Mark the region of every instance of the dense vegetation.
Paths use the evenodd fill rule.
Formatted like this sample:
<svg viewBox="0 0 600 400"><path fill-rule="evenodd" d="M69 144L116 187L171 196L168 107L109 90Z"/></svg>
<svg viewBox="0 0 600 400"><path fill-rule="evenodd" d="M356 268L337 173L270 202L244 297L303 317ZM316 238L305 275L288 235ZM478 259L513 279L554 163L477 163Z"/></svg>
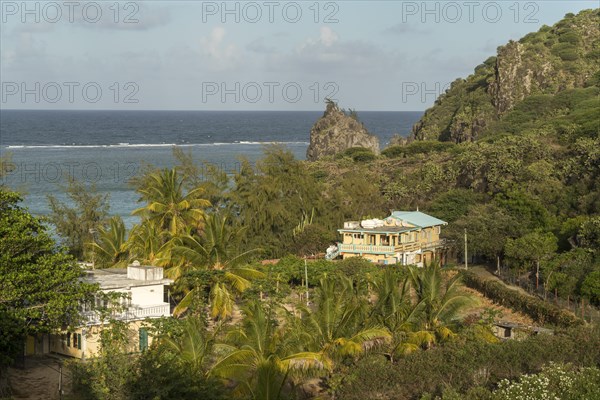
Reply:
<svg viewBox="0 0 600 400"><path fill-rule="evenodd" d="M6 369L15 357L22 355L25 336L39 333L54 332L68 326L77 326L80 320L78 308L80 303L93 293L95 287L79 282L82 271L65 251L57 249L45 226L18 204L22 200L17 194L0 187L0 374L0 396L4 396L7 390Z"/></svg>
<svg viewBox="0 0 600 400"><path fill-rule="evenodd" d="M597 102L587 97L576 111L566 104L578 98L572 94L560 95L565 91L597 86L600 76L598 72L600 55L600 21L598 9L582 11L577 15L570 14L552 27L544 26L537 32L532 32L516 42L510 41L507 45L499 47L497 56L491 57L475 69L474 73L465 79L457 79L446 92L437 99L434 106L427 111L422 119L413 129L414 136L419 139L451 141L457 143L474 140L492 133L506 131L517 133L522 126L512 126L513 122L524 121L529 116L529 127L537 127L540 121L550 117L563 122L565 127L575 120L579 120L588 130L596 131L598 116Z"/></svg>
<svg viewBox="0 0 600 400"><path fill-rule="evenodd" d="M598 10L568 16L552 28L546 27L501 50L501 54L478 67L472 77L455 82L416 127L417 140L383 150L381 157L355 147L336 157L311 162L297 161L287 149L270 145L256 166L242 159L240 171L232 176L175 149L177 165L169 170L150 167L132 183L140 195L139 223L128 231L119 217L108 218L107 201L74 181L68 190L75 207L51 200L53 222L72 254L101 268L123 266L133 260L162 267L173 278L177 320L161 321L156 328L154 345L140 357L125 355L120 342L125 328L117 324L105 336L102 356L90 363L73 366L79 398L116 399L153 398L303 398L310 377L319 377L323 392L341 398L420 398L508 398L515 390L547 390L568 398L598 394L597 386L542 387L528 377L513 381L523 374L569 375L569 381L582 382L599 374L599 330L590 328L569 314L527 296L509 298L501 284L490 284L465 274L467 282L494 299L532 315L536 321L570 328L553 336L531 338L523 342L496 343L490 331L493 314L464 320L458 311L471 300L460 288L460 275L442 272L436 265L425 268L381 268L358 259L334 263L321 260L306 263L300 258L322 253L336 238L336 230L346 220L386 216L392 209L419 209L449 222L442 232L457 258L462 258L464 230L469 234L469 257L498 267L500 273L524 278L540 289L565 298L600 303L600 106L600 67L598 63ZM516 69L526 72L547 62L550 68L524 93L513 87L492 86L492 78L517 52L525 62ZM254 261L260 258L281 258L277 263L263 265ZM560 364L541 371L551 360Z"/></svg>
<svg viewBox="0 0 600 400"><path fill-rule="evenodd" d="M597 398L600 393L599 380L586 381L598 375L600 334L597 329L593 332L586 328L579 328L554 335L542 335L531 337L522 341L510 341L499 343L488 343L476 340L457 341L440 348L425 352L414 353L391 365L382 357L374 355L361 359L350 369L337 399L349 399L382 398L391 399L431 399L438 396L444 399L515 399L520 397L511 397L503 388L507 383L500 383L506 379L513 381L521 375L536 373L551 362L569 365L573 367L593 367L592 376L588 372L574 373L570 376L578 379L580 386L571 389L571 395L557 398L586 399ZM522 398L543 399L534 389L530 388L521 392ZM554 380L555 386L560 383Z"/></svg>
<svg viewBox="0 0 600 400"><path fill-rule="evenodd" d="M119 338L127 336L118 333L127 328L118 323L105 335L101 357L89 363L74 365L77 398L94 399L169 398L219 398L225 394L230 397L246 399L264 399L305 398L308 394L307 380L313 377L321 378L323 382L309 392L336 393L349 365L367 353L383 355L390 365L409 354L435 348L468 334L481 340L497 341L490 332L489 321L476 321L466 325L460 321L460 311L474 300L461 290L460 275L445 276L439 266L379 269L361 258L336 263L324 261L308 263L309 289L297 284L303 262L299 258L287 257L275 265L255 266L266 278L255 283L260 293L246 294L239 302L242 316L231 324L220 318L207 320L206 303L208 293L197 307L190 308L185 319L155 321L154 340L151 347L139 358L126 355ZM189 386L163 384L170 379L181 383L196 382ZM309 291L309 303L299 295ZM154 379L145 380L151 370Z"/></svg>

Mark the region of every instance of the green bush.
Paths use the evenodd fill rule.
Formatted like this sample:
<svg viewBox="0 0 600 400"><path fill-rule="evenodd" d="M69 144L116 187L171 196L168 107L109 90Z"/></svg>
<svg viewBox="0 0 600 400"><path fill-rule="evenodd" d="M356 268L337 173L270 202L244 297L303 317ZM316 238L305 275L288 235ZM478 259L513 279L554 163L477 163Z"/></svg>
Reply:
<svg viewBox="0 0 600 400"><path fill-rule="evenodd" d="M353 147L347 149L337 157L340 158L347 157L351 158L354 162L368 162L373 160L377 157L370 149L362 147Z"/></svg>
<svg viewBox="0 0 600 400"><path fill-rule="evenodd" d="M535 321L541 324L550 324L562 327L568 327L582 325L583 321L570 312L542 300L519 292L509 288L501 282L494 280L484 279L469 271L462 271L463 281L467 286L479 291L487 297L499 304L527 314Z"/></svg>
<svg viewBox="0 0 600 400"><path fill-rule="evenodd" d="M552 48L552 53L560 58L564 61L573 61L579 58L577 51L577 47L569 43L557 43Z"/></svg>
<svg viewBox="0 0 600 400"><path fill-rule="evenodd" d="M305 263L304 259L291 255L289 255L279 260L277 264L273 265L270 270L272 274L280 274L281 280L287 279L288 283L293 286L298 286L305 280ZM306 267L308 275L308 280L309 286L313 287L319 284L319 280L326 274L332 274L336 273L337 267L336 263L326 260L321 259L317 260L308 260L306 263Z"/></svg>
<svg viewBox="0 0 600 400"><path fill-rule="evenodd" d="M515 379L524 374L538 373L545 365L551 362L571 364L575 367L591 367L600 364L600 332L598 328L579 327L554 335L537 335L522 341L513 340L497 343L490 343L473 340L457 340L431 350L413 353L392 363L381 355L371 355L356 362L344 377L336 398L340 400L386 399L417 399L429 393L429 399L444 395L448 399L487 399L486 394L504 379Z"/></svg>
<svg viewBox="0 0 600 400"><path fill-rule="evenodd" d="M404 148L406 147L397 145L395 146L391 146L386 148L382 151L382 155L388 158L398 158L404 155L405 153Z"/></svg>
<svg viewBox="0 0 600 400"><path fill-rule="evenodd" d="M405 146L391 146L382 151L382 154L388 158L398 158L402 156L409 156L419 154L437 153L447 151L454 147L454 143L450 142L430 141L415 141Z"/></svg>
<svg viewBox="0 0 600 400"><path fill-rule="evenodd" d="M600 398L600 370L596 367L576 369L568 365L561 365L552 363L540 373L535 375L525 375L519 378L519 382L511 382L507 380L501 381L498 390L494 392L493 400L521 400L535 398L554 398L564 400L595 399Z"/></svg>

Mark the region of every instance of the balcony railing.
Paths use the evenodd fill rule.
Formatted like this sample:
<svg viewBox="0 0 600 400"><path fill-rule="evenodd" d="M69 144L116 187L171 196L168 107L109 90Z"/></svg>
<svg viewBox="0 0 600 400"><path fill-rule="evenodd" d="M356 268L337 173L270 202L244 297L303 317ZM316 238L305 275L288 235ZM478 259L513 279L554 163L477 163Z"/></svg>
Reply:
<svg viewBox="0 0 600 400"><path fill-rule="evenodd" d="M148 318L155 318L165 316L170 316L170 306L167 302L163 304L148 306L131 307L124 311L110 313L104 316L104 320L107 321L111 319L126 321L133 320L138 320ZM82 313L82 315L86 324L92 325L101 323L102 319L102 314L98 311L87 311Z"/></svg>
<svg viewBox="0 0 600 400"><path fill-rule="evenodd" d="M379 254L391 254L395 252L394 246L378 246L374 245L354 244L340 244L339 247L340 252L364 253Z"/></svg>
<svg viewBox="0 0 600 400"><path fill-rule="evenodd" d="M402 253L428 249L432 249L444 246L446 242L443 240L426 243L416 242L400 244L396 246L367 245L363 244L339 244L338 247L340 252L362 253L373 254L385 254Z"/></svg>
<svg viewBox="0 0 600 400"><path fill-rule="evenodd" d="M446 241L443 239L440 240L427 243L424 243L422 246L423 249L429 249L443 247L446 245Z"/></svg>

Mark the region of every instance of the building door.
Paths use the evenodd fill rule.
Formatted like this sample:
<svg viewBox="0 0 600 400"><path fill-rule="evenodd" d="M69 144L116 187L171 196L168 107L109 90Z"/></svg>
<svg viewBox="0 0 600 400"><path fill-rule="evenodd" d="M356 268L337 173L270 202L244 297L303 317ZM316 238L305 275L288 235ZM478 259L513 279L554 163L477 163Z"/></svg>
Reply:
<svg viewBox="0 0 600 400"><path fill-rule="evenodd" d="M140 328L139 331L139 351L143 351L147 350L148 346L148 332L146 328Z"/></svg>

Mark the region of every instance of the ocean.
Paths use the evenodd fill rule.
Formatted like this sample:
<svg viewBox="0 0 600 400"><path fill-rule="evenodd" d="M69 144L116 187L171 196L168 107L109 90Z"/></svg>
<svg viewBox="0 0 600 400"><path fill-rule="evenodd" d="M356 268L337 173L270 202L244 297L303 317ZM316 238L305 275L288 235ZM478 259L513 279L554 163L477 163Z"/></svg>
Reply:
<svg viewBox="0 0 600 400"><path fill-rule="evenodd" d="M316 111L134 111L0 110L0 156L11 155L11 169L0 182L26 195L24 203L34 215L45 215L49 212L47 195L51 194L65 200L64 190L69 174L83 182L95 184L97 192L110 194L110 214L122 216L128 228L138 221L130 212L140 206L137 196L128 182L142 170L146 163L161 167L171 167L175 162L172 152L174 145L192 153L195 160L210 162L232 174L239 169L239 157L243 156L254 162L262 156L264 145L276 142L285 146L299 159L304 160L312 125L323 113ZM359 112L358 116L370 132L378 136L383 148L395 133L407 137L412 126L422 116L422 112Z"/></svg>

